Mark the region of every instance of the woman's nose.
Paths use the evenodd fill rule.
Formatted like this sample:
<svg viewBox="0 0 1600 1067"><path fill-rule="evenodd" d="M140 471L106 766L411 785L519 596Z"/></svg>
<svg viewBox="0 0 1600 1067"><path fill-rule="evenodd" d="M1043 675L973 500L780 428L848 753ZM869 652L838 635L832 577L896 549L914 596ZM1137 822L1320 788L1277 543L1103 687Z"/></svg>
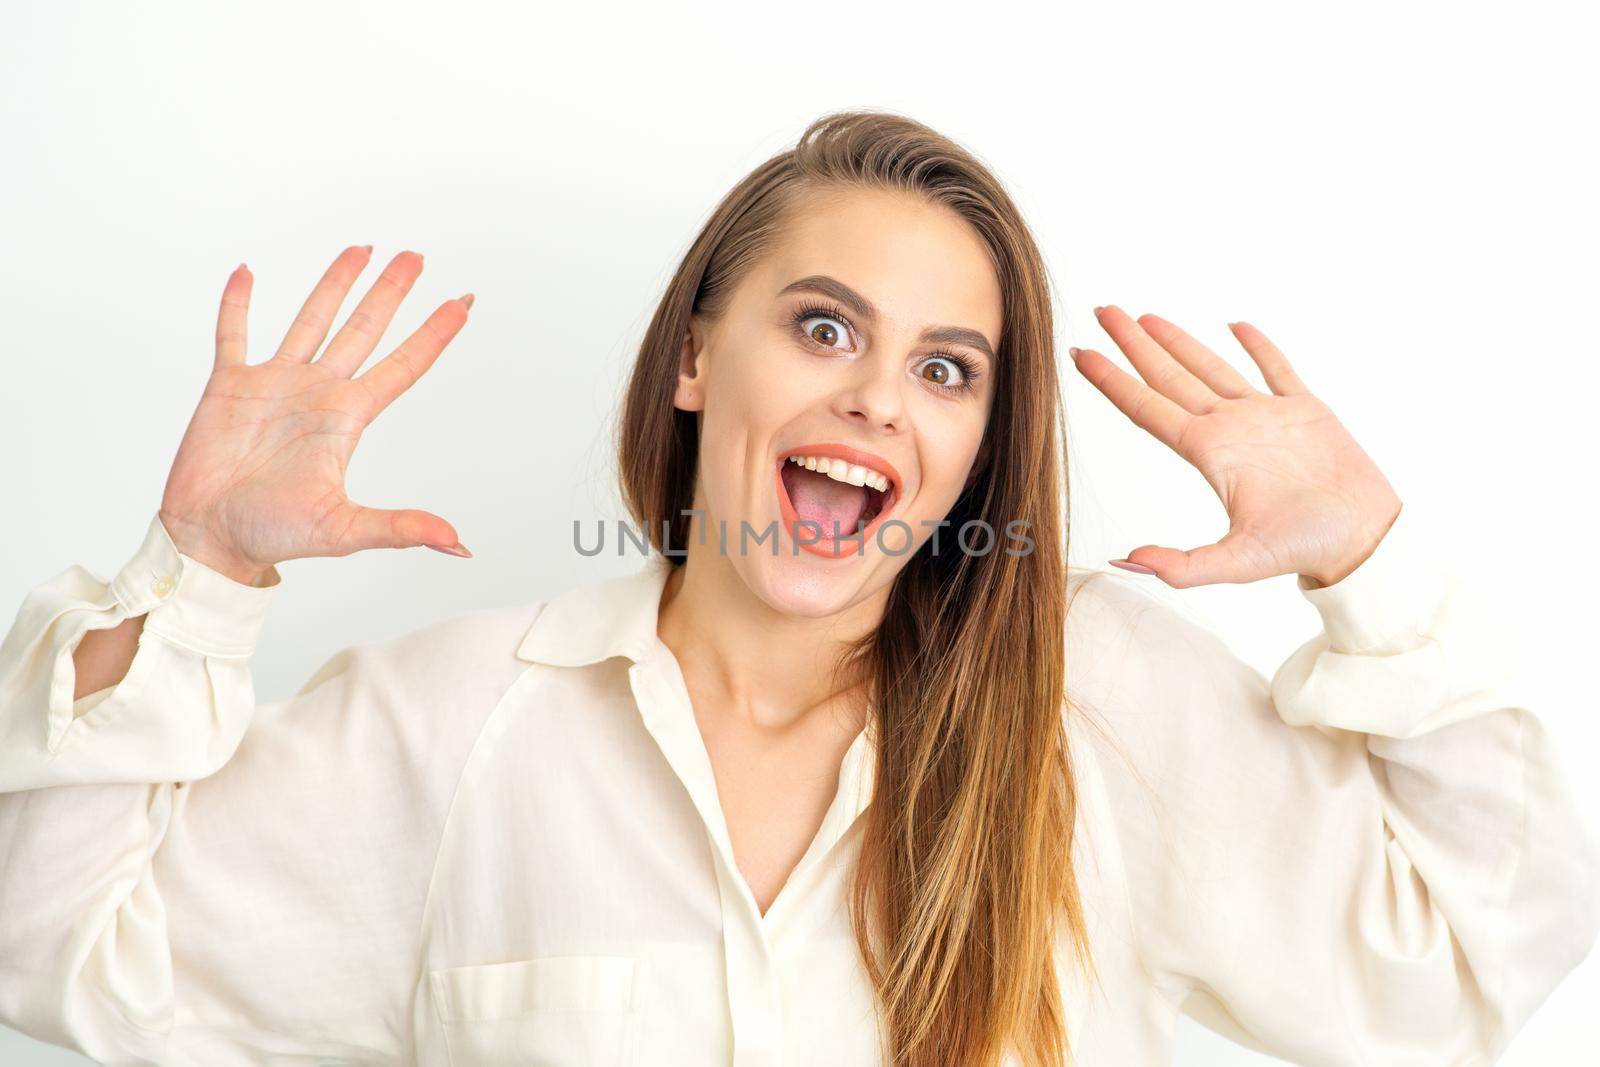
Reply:
<svg viewBox="0 0 1600 1067"><path fill-rule="evenodd" d="M904 425L903 372L892 359L877 360L869 358L859 361L852 367L850 380L841 390L835 401L836 412L848 420L864 424L864 428L874 433L895 433Z"/></svg>

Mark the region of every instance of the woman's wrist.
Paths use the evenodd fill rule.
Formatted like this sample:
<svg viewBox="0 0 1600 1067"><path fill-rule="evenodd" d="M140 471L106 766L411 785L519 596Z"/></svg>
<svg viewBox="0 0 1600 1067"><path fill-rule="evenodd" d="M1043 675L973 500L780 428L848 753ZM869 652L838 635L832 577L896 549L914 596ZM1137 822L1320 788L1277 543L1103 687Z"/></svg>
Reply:
<svg viewBox="0 0 1600 1067"><path fill-rule="evenodd" d="M206 534L203 524L185 521L163 510L157 514L178 552L231 580L243 585L260 588L275 584L277 577L274 563L263 565L255 561L243 560L236 555L219 548L215 540Z"/></svg>

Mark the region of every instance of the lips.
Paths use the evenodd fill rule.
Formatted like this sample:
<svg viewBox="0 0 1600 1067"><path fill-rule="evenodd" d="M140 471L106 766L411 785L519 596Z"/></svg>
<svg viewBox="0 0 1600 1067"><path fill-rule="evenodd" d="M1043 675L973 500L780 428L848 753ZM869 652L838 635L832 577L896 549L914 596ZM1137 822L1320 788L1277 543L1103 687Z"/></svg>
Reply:
<svg viewBox="0 0 1600 1067"><path fill-rule="evenodd" d="M785 530L799 547L825 558L839 558L862 549L893 512L902 494L903 482L897 470L881 456L840 444L816 443L785 450L776 457L774 473L775 486ZM852 530L862 516L869 520L861 533L847 532L834 541L833 525ZM854 503L839 483L841 479L847 484L858 486ZM872 487L880 475L887 479L887 488L881 492ZM805 470L790 457L804 457L809 465ZM830 467L840 478L812 471ZM808 516L833 516L832 522ZM799 509L804 508L809 515L802 516ZM796 496L802 502L797 509Z"/></svg>

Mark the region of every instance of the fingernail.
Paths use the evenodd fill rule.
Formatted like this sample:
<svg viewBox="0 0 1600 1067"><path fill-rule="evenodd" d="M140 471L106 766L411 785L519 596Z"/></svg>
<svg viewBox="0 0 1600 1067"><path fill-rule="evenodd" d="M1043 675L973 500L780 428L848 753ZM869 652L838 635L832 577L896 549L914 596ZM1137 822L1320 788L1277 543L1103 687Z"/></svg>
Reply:
<svg viewBox="0 0 1600 1067"><path fill-rule="evenodd" d="M363 246L366 252L370 254L373 250L374 245L368 244Z"/></svg>
<svg viewBox="0 0 1600 1067"><path fill-rule="evenodd" d="M1093 310L1097 315L1104 310L1104 306L1096 306Z"/></svg>
<svg viewBox="0 0 1600 1067"><path fill-rule="evenodd" d="M1136 563L1131 562L1125 559L1115 559L1108 561L1114 566L1137 573L1153 575L1157 573L1152 569Z"/></svg>
<svg viewBox="0 0 1600 1067"><path fill-rule="evenodd" d="M1069 347L1069 353L1075 361L1079 357L1081 349L1075 347Z"/></svg>
<svg viewBox="0 0 1600 1067"><path fill-rule="evenodd" d="M475 298L474 294L468 293L459 298L464 305L470 308L474 302Z"/></svg>
<svg viewBox="0 0 1600 1067"><path fill-rule="evenodd" d="M248 270L246 263L241 262L236 270Z"/></svg>
<svg viewBox="0 0 1600 1067"><path fill-rule="evenodd" d="M451 546L443 546L429 545L425 546L437 551L459 557L467 558L471 558L472 554L459 541Z"/></svg>

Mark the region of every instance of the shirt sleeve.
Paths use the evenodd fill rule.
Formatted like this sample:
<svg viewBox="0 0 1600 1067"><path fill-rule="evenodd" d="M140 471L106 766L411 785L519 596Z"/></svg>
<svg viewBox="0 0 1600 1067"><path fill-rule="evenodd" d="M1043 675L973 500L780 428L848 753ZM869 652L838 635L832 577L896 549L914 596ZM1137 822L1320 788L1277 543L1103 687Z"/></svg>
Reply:
<svg viewBox="0 0 1600 1067"><path fill-rule="evenodd" d="M238 583L180 553L158 518L152 518L141 546L109 583L77 564L28 593L0 650L0 793L64 784L193 780L211 774L229 758L247 727L255 703L248 661L281 580L261 589ZM73 701L76 677L72 655L88 630L110 628L139 615L147 615L136 652L121 683ZM153 702L139 699L146 687L158 680L165 699Z"/></svg>
<svg viewBox="0 0 1600 1067"><path fill-rule="evenodd" d="M521 667L512 655L523 609L492 609L443 620L392 640L348 647L335 654L288 700L256 704L248 661L278 586L246 587L177 552L157 519L139 550L109 583L76 566L29 592L0 650L0 1019L37 1039L80 1050L103 1064L250 1064L325 1060L392 1065L409 1055L422 914L448 804L475 732ZM86 631L147 611L138 650L123 681L76 702L89 711L73 719L73 649Z"/></svg>
<svg viewBox="0 0 1600 1067"><path fill-rule="evenodd" d="M1139 953L1153 983L1198 1021L1245 1047L1300 1063L1449 1066L1491 1064L1550 991L1589 953L1600 927L1600 857L1567 786L1554 743L1537 716L1513 697L1513 635L1407 506L1367 561L1332 587L1297 586L1321 617L1322 632L1289 655L1269 681L1234 655L1218 636L1116 574L1097 573L1086 586L1087 639L1069 640L1068 655L1091 659L1083 689L1110 729L1101 763L1127 870Z"/></svg>

